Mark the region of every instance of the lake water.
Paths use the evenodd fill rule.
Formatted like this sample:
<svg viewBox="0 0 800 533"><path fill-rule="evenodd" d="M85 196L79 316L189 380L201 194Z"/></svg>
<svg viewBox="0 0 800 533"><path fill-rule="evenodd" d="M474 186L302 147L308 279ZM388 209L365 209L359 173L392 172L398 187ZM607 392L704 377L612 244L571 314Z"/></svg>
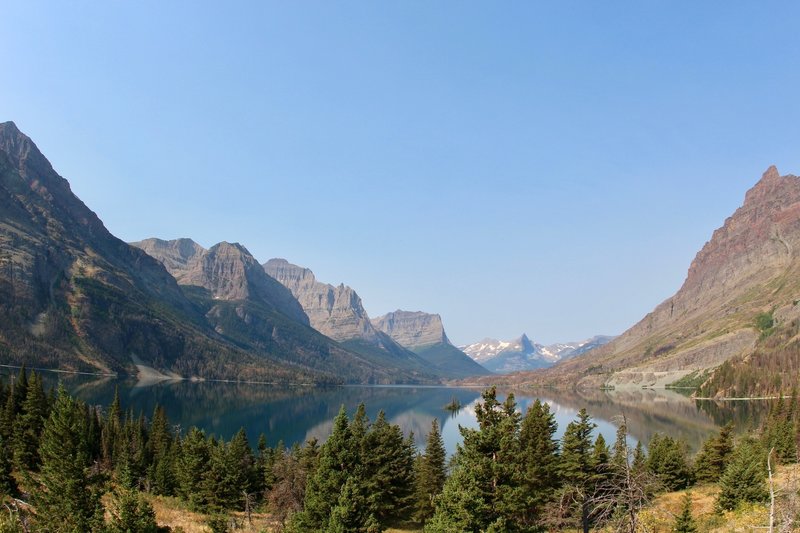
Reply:
<svg viewBox="0 0 800 533"><path fill-rule="evenodd" d="M480 389L439 387L396 386L296 387L189 381L147 383L62 375L61 379L69 391L90 404L108 406L117 387L124 408L150 416L157 405L163 405L171 422L184 430L194 425L210 433L227 439L244 426L252 445L263 432L272 447L281 440L288 446L315 437L322 441L330 434L333 419L343 404L351 416L360 402L365 403L369 418L374 420L379 410L384 410L389 421L399 425L406 433L413 431L417 444L422 448L433 419L438 418L447 450L452 454L460 440L459 426L476 427L474 408L480 397ZM620 416L624 414L627 420L631 445L640 439L646 444L656 432L686 439L692 450L697 450L705 439L717 432L719 427L732 420L737 425L737 432L743 432L758 424L768 409L768 402L726 402L696 401L671 391L638 390L626 392L604 391L586 393L546 390L539 393L514 391L518 405L523 412L538 397L549 403L558 423L559 437L580 408L586 408L609 444L613 443ZM463 407L456 413L448 412L445 407L454 397ZM56 377L46 375L47 382L54 385Z"/></svg>

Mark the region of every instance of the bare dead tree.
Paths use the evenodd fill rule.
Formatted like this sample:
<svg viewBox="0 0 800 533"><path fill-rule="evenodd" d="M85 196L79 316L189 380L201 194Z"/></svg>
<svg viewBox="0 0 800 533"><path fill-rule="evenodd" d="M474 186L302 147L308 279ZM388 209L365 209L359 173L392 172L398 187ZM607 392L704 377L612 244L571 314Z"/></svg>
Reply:
<svg viewBox="0 0 800 533"><path fill-rule="evenodd" d="M618 532L637 533L640 529L639 515L641 511L651 500L653 495L658 489L660 485L659 479L644 468L634 468L632 464L632 451L627 444L627 420L623 413L619 418L620 426L624 431L622 457L612 461L608 479L597 486L593 495L589 500L592 510L591 517L595 523L608 525Z"/></svg>

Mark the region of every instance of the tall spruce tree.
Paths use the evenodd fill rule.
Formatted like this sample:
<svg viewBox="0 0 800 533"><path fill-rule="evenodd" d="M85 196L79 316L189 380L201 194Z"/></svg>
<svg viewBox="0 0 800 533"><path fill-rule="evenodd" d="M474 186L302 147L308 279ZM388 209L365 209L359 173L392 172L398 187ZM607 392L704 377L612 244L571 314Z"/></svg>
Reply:
<svg viewBox="0 0 800 533"><path fill-rule="evenodd" d="M591 437L595 425L586 410L582 408L578 414L577 420L570 422L565 431L562 441L562 447L560 471L563 482L567 490L571 494L570 499L577 502L580 527L584 533L588 533L590 526L590 500L592 495L595 472L593 457L593 445Z"/></svg>
<svg viewBox="0 0 800 533"><path fill-rule="evenodd" d="M39 459L38 449L44 422L48 415L48 401L43 389L40 377L33 371L27 382L26 395L19 412L14 421L13 436L13 447L14 461L18 469L27 471L38 469Z"/></svg>
<svg viewBox="0 0 800 533"><path fill-rule="evenodd" d="M513 395L509 395L502 404L497 400L495 387L484 391L482 397L483 401L475 407L479 429L460 428L464 442L459 446L455 461L454 473L447 481L441 496L437 499L436 512L426 527L426 531L449 531L455 521L461 526L490 531L516 531L520 526L518 518L523 512L525 502L521 480L519 436L520 418Z"/></svg>
<svg viewBox="0 0 800 533"><path fill-rule="evenodd" d="M204 501L201 489L203 481L203 475L208 466L209 458L209 447L204 433L196 427L191 427L186 436L179 441L175 464L175 475L177 483L177 491L180 497L189 504L190 509L197 510L204 508Z"/></svg>
<svg viewBox="0 0 800 533"><path fill-rule="evenodd" d="M522 481L524 504L519 519L522 526L531 528L543 522L543 515L546 504L553 499L555 490L560 484L558 472L559 454L559 443L554 437L557 430L557 424L548 404L536 399L527 411L521 423L520 438L520 460L522 471Z"/></svg>
<svg viewBox="0 0 800 533"><path fill-rule="evenodd" d="M367 490L370 513L382 527L388 526L391 520L407 517L413 504L414 488L414 458L416 451L412 442L404 438L402 431L397 425L389 424L382 410L367 433L363 435L362 456L360 460L363 470L360 482ZM358 433L353 434L354 439Z"/></svg>
<svg viewBox="0 0 800 533"><path fill-rule="evenodd" d="M4 495L13 496L17 494L17 486L16 481L12 474L12 456L10 446L7 446L5 441L0 434L0 496Z"/></svg>
<svg viewBox="0 0 800 533"><path fill-rule="evenodd" d="M100 501L100 493L94 485L90 473L91 461L87 436L87 423L83 406L69 395L63 387L59 386L58 394L52 411L44 426L40 448L41 466L39 480L41 485L32 497L37 511L37 521L42 530L75 533L83 533L100 530L103 520L103 510Z"/></svg>
<svg viewBox="0 0 800 533"><path fill-rule="evenodd" d="M304 511L294 514L289 525L290 529L300 532L313 531L324 531L328 529L331 511L339 502L339 496L348 477L355 469L359 460L359 449L354 444L347 414L343 405L334 420L332 434L321 448L318 464L314 475L310 477L305 494Z"/></svg>
<svg viewBox="0 0 800 533"><path fill-rule="evenodd" d="M431 424L431 428L426 441L425 453L419 456L415 469L416 505L415 519L423 523L432 516L435 509L434 498L442 491L446 478L446 452L439 428L438 419L434 418Z"/></svg>

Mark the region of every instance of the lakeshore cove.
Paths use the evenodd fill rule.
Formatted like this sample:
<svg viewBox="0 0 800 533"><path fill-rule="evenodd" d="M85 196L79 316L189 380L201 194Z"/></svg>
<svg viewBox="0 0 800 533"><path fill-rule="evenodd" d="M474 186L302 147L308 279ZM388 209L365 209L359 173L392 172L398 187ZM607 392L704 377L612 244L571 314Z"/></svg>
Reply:
<svg viewBox="0 0 800 533"><path fill-rule="evenodd" d="M382 409L391 423L398 424L405 434L413 433L416 445L423 449L433 418L438 419L447 453L452 456L461 440L459 427L476 427L475 406L481 399L482 389L470 387L416 386L291 386L184 380L151 382L80 375L42 372L46 387L54 387L61 381L69 392L91 405L107 407L118 390L123 409L150 418L158 405L163 406L170 421L183 433L194 425L209 434L229 440L240 428L244 428L253 447L263 432L269 445L274 446L281 442L288 447L315 438L322 443L330 435L333 420L342 405L351 416L360 403L364 403L370 420L375 420ZM630 445L640 441L646 445L656 433L684 439L691 451L697 451L704 440L715 434L726 423L733 421L737 434L756 428L768 412L769 400L733 401L694 400L675 391L648 389L620 391L606 390L587 391L498 389L498 398L504 400L509 392L514 394L518 409L523 413L537 398L549 404L558 424L557 438L561 437L567 425L574 419L581 408L586 408L596 425L595 434L602 434L607 442L612 442L623 415L627 422ZM14 375L14 369L3 369L7 379Z"/></svg>

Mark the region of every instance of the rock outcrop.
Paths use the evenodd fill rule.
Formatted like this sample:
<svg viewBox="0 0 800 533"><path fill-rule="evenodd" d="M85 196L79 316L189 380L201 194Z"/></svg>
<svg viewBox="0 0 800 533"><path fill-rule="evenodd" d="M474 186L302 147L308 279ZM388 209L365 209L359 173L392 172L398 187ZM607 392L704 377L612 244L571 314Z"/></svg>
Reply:
<svg viewBox="0 0 800 533"><path fill-rule="evenodd" d="M130 244L140 248L163 263L180 285L201 287L209 291L216 300L232 301L253 299L305 325L309 325L309 320L301 306L288 289L274 279L267 275L261 266L245 247L238 243L221 242L206 250L190 239L183 239L165 241L158 239L148 239Z"/></svg>
<svg viewBox="0 0 800 533"><path fill-rule="evenodd" d="M352 288L342 284L335 286L317 281L311 270L290 263L284 259L271 259L262 266L267 274L285 286L298 301L307 315L311 324L316 330L337 341L344 341L358 339L375 344L379 343L382 338L372 325L359 296Z"/></svg>
<svg viewBox="0 0 800 533"><path fill-rule="evenodd" d="M415 353L436 367L440 373L449 377L460 378L489 374L488 370L474 361L462 351L452 345L446 335L440 315L421 312L413 312L398 310L372 320L373 326L378 330L388 335L396 342Z"/></svg>
<svg viewBox="0 0 800 533"><path fill-rule="evenodd" d="M427 313L418 311L414 312L398 310L371 320L372 325L377 329L387 334L403 346L412 350L436 344L451 344L445 332L440 315Z"/></svg>

